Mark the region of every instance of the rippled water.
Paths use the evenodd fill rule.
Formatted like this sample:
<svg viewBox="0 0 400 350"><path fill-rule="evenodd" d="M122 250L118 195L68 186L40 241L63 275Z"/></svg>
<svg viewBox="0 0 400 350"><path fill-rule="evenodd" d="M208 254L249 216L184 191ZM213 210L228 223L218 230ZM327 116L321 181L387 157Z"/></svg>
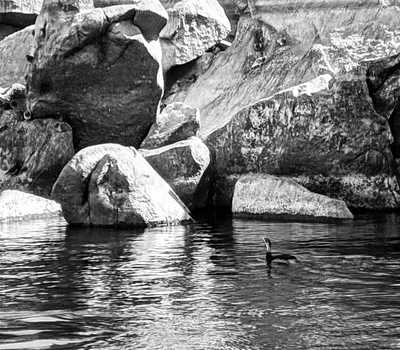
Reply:
<svg viewBox="0 0 400 350"><path fill-rule="evenodd" d="M201 220L193 226L151 229L143 231L119 231L103 229L69 229L62 220L0 225L0 349L248 349L400 349L400 216L392 215L359 218L351 224L279 223L225 219ZM274 250L294 253L301 262L295 265L275 265L269 275L265 267L262 238L265 234L271 238Z"/></svg>

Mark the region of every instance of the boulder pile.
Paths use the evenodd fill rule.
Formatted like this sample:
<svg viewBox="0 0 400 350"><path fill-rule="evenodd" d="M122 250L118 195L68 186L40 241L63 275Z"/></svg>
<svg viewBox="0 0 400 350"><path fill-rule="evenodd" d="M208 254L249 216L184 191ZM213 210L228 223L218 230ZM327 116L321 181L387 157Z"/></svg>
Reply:
<svg viewBox="0 0 400 350"><path fill-rule="evenodd" d="M239 216L350 219L352 215L348 208L383 210L400 208L400 58L400 21L395 2L383 1L355 2L351 0L308 0L251 2L244 0L42 0L27 4L12 0L0 6L0 190L16 189L55 199L61 204L65 218L70 224L147 226L191 221L191 211L213 206L226 206Z"/></svg>

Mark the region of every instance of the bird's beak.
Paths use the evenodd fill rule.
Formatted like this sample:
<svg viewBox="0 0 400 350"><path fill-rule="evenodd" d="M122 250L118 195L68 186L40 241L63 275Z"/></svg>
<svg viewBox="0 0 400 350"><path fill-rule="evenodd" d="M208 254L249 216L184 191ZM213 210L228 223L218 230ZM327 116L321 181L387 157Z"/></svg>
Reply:
<svg viewBox="0 0 400 350"><path fill-rule="evenodd" d="M268 252L269 252L271 248L269 242L268 243L264 237L263 239L264 243Z"/></svg>

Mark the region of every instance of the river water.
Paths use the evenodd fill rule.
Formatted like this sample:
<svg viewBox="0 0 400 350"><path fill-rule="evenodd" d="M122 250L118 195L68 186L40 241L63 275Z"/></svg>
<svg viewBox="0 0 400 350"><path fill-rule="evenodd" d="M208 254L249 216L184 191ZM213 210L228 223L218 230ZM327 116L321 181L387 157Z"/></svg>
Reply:
<svg viewBox="0 0 400 350"><path fill-rule="evenodd" d="M205 218L190 226L150 229L142 231L102 229L71 229L60 219L0 225L0 349L152 349L230 349L400 349L400 215L361 216L352 223L332 224L268 222L222 218ZM301 262L291 265L274 265L270 273L265 269L263 236L268 236L273 244L273 250L294 253Z"/></svg>

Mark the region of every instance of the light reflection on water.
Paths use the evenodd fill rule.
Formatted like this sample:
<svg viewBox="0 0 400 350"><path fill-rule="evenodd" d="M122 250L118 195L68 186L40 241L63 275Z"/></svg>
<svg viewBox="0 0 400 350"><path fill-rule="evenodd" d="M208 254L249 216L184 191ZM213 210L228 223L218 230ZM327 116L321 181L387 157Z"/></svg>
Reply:
<svg viewBox="0 0 400 350"><path fill-rule="evenodd" d="M202 220L193 225L142 230L80 229L67 228L62 220L24 222L0 225L0 349L257 349L400 349L400 216L392 215L359 218L352 224L278 223L226 219ZM300 264L288 266L276 265L269 276L265 267L262 238L265 234L273 241L273 250L290 252L299 258Z"/></svg>

